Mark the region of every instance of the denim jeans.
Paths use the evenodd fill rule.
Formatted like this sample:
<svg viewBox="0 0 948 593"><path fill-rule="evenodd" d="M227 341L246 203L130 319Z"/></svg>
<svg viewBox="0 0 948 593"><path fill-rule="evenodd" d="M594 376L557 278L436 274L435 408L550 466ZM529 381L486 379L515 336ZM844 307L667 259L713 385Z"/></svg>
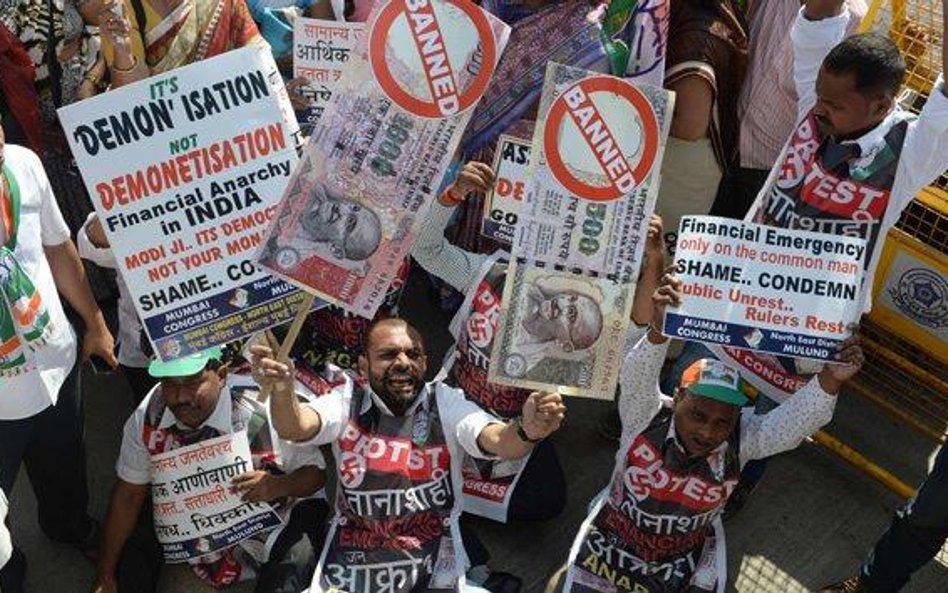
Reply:
<svg viewBox="0 0 948 593"><path fill-rule="evenodd" d="M862 568L863 579L866 587L871 593L886 593L898 591L908 582L912 574L936 555L948 537L948 448L942 448L938 454L932 469L913 500L897 512L889 528L876 544Z"/></svg>

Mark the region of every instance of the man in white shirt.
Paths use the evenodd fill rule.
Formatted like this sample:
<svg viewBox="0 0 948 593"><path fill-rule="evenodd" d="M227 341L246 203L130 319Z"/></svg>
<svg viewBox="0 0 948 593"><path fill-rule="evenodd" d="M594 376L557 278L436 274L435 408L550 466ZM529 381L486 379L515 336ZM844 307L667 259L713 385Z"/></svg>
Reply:
<svg viewBox="0 0 948 593"><path fill-rule="evenodd" d="M98 537L97 524L87 515L88 499L76 336L63 311L60 295L64 296L85 324L79 360L98 355L111 367L116 367L112 337L86 280L85 273L38 156L24 147L6 144L0 126L0 219L0 391L0 489L11 493L22 461L26 464L38 507L40 527L49 538L74 546L88 556L94 555ZM14 558L0 573L0 587L6 593L21 591L23 567L22 553L15 553Z"/></svg>
<svg viewBox="0 0 948 593"><path fill-rule="evenodd" d="M127 420L116 470L118 477L103 527L102 548L93 589L95 593L144 593L156 591L163 552L156 535L154 516L164 512L155 505L154 493L168 484L155 484L155 457L171 451L228 435L239 435L247 440L254 466L225 485L238 492L247 503L270 502L285 525L264 528L234 544L188 560L193 572L203 581L217 588L256 577L256 593L296 593L307 585L312 569L312 549L302 536L310 531L315 539L327 512L325 503L299 499L318 493L324 483L323 459L319 451L279 440L272 430L265 404L256 401L259 388L247 372L231 372L220 348L215 348L171 362L151 361L148 372L160 381ZM182 490L181 499L171 501L190 510L205 508ZM307 394L301 386L295 385L292 394Z"/></svg>
<svg viewBox="0 0 948 593"><path fill-rule="evenodd" d="M354 380L338 372L333 379L337 389L305 405L290 397L292 366L272 360L270 348L253 346L257 381L272 384L271 415L280 437L314 446L332 443L338 478L336 512L309 593L323 593L333 589L348 591L372 591L386 583L385 590L397 593L478 590L466 584L467 556L459 532L462 484L461 467L463 452L477 458L518 459L532 452L534 444L557 430L566 411L559 394L533 392L523 405L521 416L505 423L466 399L463 392L440 382L424 383L427 361L421 335L403 319L391 318L376 322L367 332L365 354L359 358L360 379Z"/></svg>
<svg viewBox="0 0 948 593"><path fill-rule="evenodd" d="M681 281L668 274L655 294L652 327L623 362L619 408L623 432L610 484L596 500L571 549L563 591L571 593L604 593L616 590L687 593L710 591L723 593L726 580L726 559L720 514L736 483L742 466L749 461L792 449L831 419L840 386L858 371L864 359L855 337L846 340L837 355L838 364L830 364L781 407L765 415L755 415L752 410L742 410L745 401L743 381L736 370L712 359L697 360L685 372L672 400L658 390L658 380L669 340L654 328L663 321L666 305L677 306L681 303Z"/></svg>

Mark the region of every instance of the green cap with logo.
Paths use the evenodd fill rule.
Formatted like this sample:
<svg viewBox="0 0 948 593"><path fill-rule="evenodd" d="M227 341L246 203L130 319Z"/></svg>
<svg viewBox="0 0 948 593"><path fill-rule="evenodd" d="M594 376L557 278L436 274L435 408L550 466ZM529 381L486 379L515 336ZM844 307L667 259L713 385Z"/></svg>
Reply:
<svg viewBox="0 0 948 593"><path fill-rule="evenodd" d="M164 362L156 358L149 363L148 371L149 375L156 378L184 377L194 375L202 371L211 360L221 360L223 352L222 347L216 346L182 358Z"/></svg>
<svg viewBox="0 0 948 593"><path fill-rule="evenodd" d="M700 359L691 364L683 373L680 387L691 393L737 406L744 406L749 400L745 395L745 383L736 370L715 359Z"/></svg>

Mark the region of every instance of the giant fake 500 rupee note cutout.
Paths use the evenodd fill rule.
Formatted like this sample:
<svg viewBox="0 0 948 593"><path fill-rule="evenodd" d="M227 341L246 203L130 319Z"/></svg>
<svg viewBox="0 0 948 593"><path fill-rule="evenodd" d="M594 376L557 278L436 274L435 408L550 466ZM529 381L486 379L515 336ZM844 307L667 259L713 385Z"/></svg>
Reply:
<svg viewBox="0 0 948 593"><path fill-rule="evenodd" d="M532 148L533 188L522 208L513 252L516 257L596 274L623 283L636 282L649 220L657 193L659 169L673 109L673 95L661 89L643 85L634 85L621 79L558 64L549 63Z"/></svg>
<svg viewBox="0 0 948 593"><path fill-rule="evenodd" d="M561 393L611 399L622 360L624 342L635 284L620 284L586 276L535 267L515 261L511 263L506 282L498 337L494 339L489 376L491 382L536 389L559 389Z"/></svg>
<svg viewBox="0 0 948 593"><path fill-rule="evenodd" d="M435 194L472 111L485 89L509 34L509 27L467 0L393 0L378 4L369 19L365 34L352 54L330 102L316 126L301 163L294 174L267 239L257 255L259 263L279 275L356 314L372 318L382 301L414 239L413 224Z"/></svg>

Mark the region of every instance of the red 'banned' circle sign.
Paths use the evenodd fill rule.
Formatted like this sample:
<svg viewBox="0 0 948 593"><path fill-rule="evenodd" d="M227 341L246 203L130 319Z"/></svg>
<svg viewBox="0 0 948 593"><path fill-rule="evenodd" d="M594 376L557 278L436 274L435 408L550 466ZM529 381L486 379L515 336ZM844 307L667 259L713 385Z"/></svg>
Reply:
<svg viewBox="0 0 948 593"><path fill-rule="evenodd" d="M544 150L549 168L558 182L570 193L578 197L595 201L611 201L626 195L642 183L654 165L659 143L659 126L650 102L637 88L621 79L597 74L579 81L567 89L554 101L549 110L544 130ZM638 131L632 138L629 133L617 133L618 126L626 128L633 122ZM577 132L584 142L571 142L566 136L576 136ZM573 172L577 170L586 172L583 180ZM587 178L602 179L605 183L592 183ZM633 151L634 164L626 155Z"/></svg>
<svg viewBox="0 0 948 593"><path fill-rule="evenodd" d="M461 113L473 107L486 89L496 62L497 50L490 22L483 12L470 0L390 0L370 26L369 39L369 59L374 76L385 94L395 103L410 113L421 117L437 119ZM407 90L393 75L389 59L402 61L408 68L420 68L427 82L427 92L419 96ZM473 49L480 47L478 70L466 88L459 88L459 69L468 68L468 63L452 63L452 56L459 62L458 55L470 56L473 51L457 51L466 45ZM393 55L392 47L406 51L410 44L415 55L400 57ZM445 34L438 16L452 23L450 34Z"/></svg>

